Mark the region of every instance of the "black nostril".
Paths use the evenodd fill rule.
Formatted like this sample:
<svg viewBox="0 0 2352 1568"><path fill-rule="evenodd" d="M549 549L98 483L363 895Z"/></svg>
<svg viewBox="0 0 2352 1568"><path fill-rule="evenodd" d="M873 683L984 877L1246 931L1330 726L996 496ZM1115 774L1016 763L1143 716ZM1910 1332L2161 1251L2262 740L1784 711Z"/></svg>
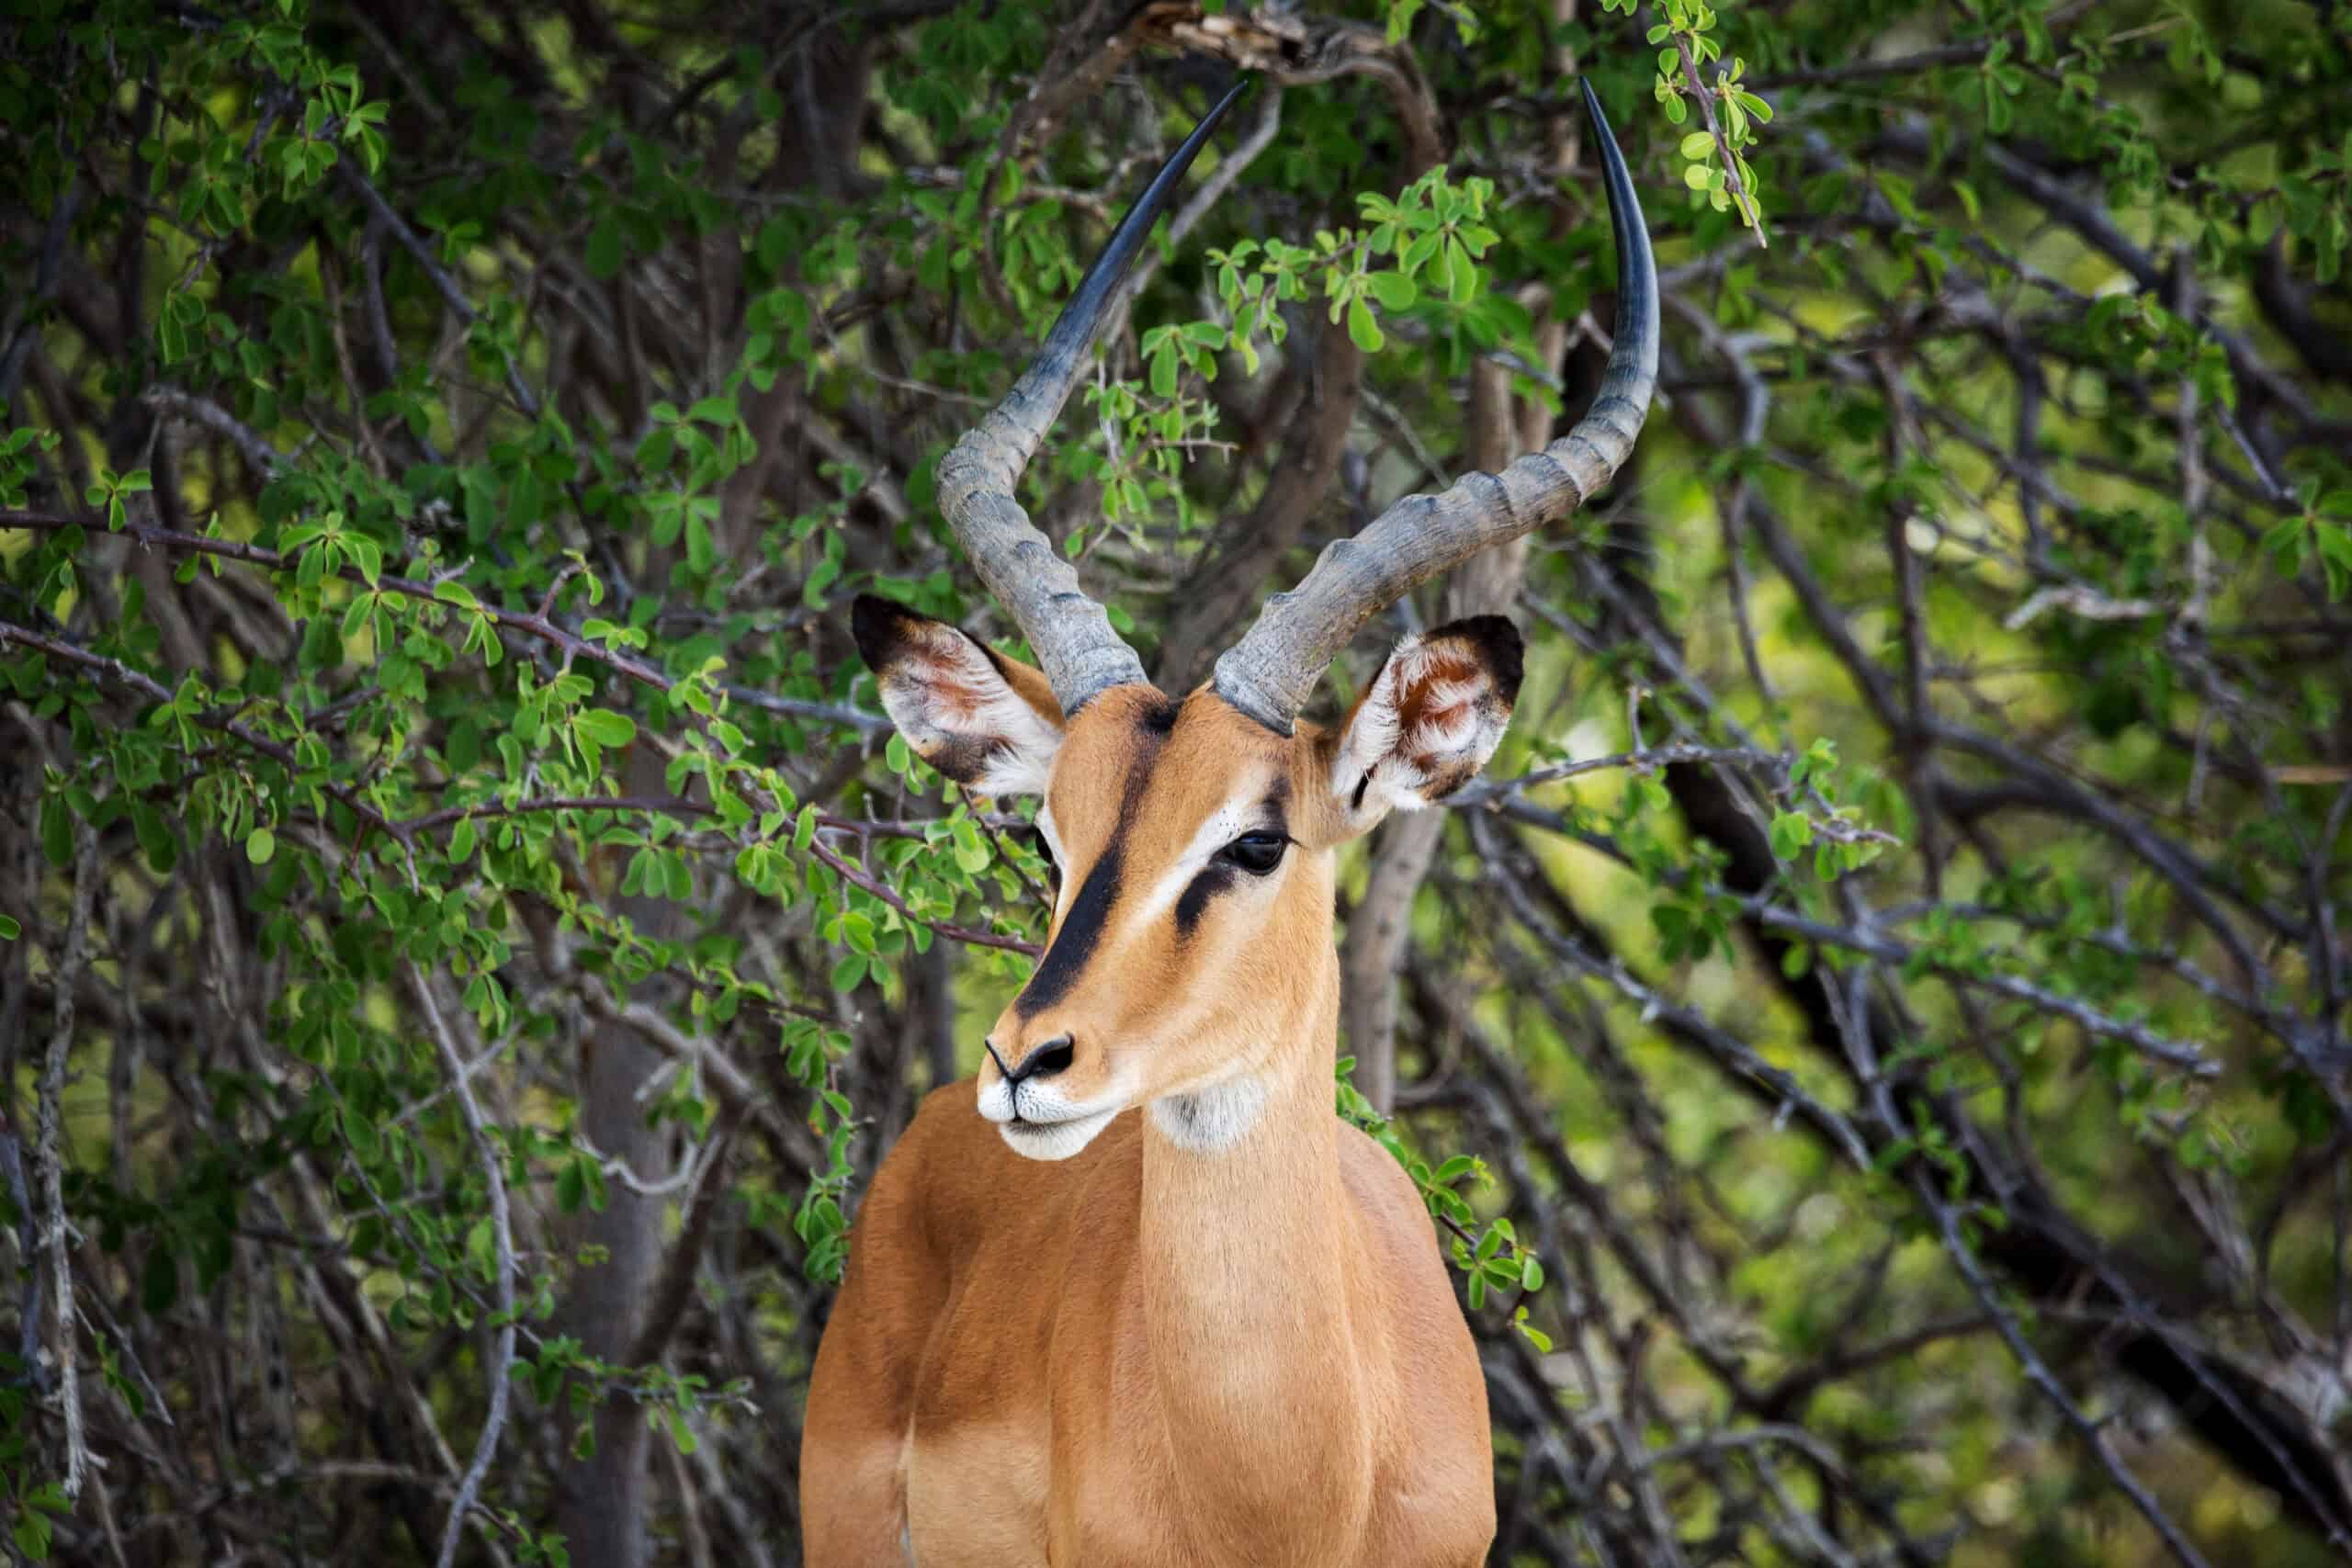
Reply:
<svg viewBox="0 0 2352 1568"><path fill-rule="evenodd" d="M1008 1067L990 1041L984 1041L984 1045L1009 1087L1015 1087L1031 1079L1050 1077L1069 1068L1074 1061L1073 1037L1066 1033L1047 1042L1030 1053L1016 1067Z"/></svg>
<svg viewBox="0 0 2352 1568"><path fill-rule="evenodd" d="M1068 1069L1074 1063L1074 1044L1072 1036L1066 1034L1047 1043L1033 1053L1023 1066L1023 1077L1046 1077Z"/></svg>

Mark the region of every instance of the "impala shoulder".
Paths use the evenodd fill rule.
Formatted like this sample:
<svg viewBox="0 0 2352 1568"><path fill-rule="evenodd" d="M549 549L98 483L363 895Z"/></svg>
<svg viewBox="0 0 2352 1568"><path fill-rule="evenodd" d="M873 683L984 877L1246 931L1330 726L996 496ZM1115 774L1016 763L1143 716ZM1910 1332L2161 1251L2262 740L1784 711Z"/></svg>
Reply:
<svg viewBox="0 0 2352 1568"><path fill-rule="evenodd" d="M978 1084L969 1078L934 1089L922 1098L891 1156L898 1158L902 1149L916 1169L913 1173L924 1189L954 1189L980 1170L993 1168L1004 1149L991 1124L978 1113Z"/></svg>
<svg viewBox="0 0 2352 1568"><path fill-rule="evenodd" d="M1342 1121L1340 1135L1340 1158L1351 1188L1359 1190L1360 1199L1366 1189L1376 1190L1383 1201L1401 1204L1426 1214L1411 1178L1387 1149L1353 1123Z"/></svg>
<svg viewBox="0 0 2352 1568"><path fill-rule="evenodd" d="M914 1115L888 1151L876 1177L877 1190L886 1181L918 1195L933 1184L943 1166L951 1166L965 1158L970 1123L978 1122L975 1086L968 1080L933 1089L920 1100Z"/></svg>
<svg viewBox="0 0 2352 1568"><path fill-rule="evenodd" d="M1340 1158L1344 1180L1360 1211L1385 1249L1437 1257L1433 1224L1410 1176L1385 1147L1351 1123L1342 1125L1340 1140Z"/></svg>

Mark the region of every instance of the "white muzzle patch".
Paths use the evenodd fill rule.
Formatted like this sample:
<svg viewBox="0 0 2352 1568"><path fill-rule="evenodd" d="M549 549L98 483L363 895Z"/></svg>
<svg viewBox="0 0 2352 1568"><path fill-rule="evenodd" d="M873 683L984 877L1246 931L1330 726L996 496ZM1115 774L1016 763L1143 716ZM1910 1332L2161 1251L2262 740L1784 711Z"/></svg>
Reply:
<svg viewBox="0 0 2352 1568"><path fill-rule="evenodd" d="M1106 1127L1123 1106L1119 1101L1090 1107L1074 1103L1052 1086L1027 1080L1014 1088L1001 1077L978 1093L977 1104L980 1116L997 1125L1007 1145L1026 1157L1050 1161L1066 1159L1080 1152Z"/></svg>

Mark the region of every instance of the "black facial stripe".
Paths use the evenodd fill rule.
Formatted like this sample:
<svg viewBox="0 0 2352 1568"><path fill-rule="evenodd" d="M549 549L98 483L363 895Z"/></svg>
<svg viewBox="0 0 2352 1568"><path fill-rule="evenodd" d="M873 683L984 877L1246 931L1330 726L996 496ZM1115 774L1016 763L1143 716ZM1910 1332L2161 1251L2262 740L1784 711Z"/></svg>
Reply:
<svg viewBox="0 0 2352 1568"><path fill-rule="evenodd" d="M1159 727L1161 713L1171 729L1177 708L1164 702L1144 712L1140 725L1145 742L1125 784L1119 818L1109 844L1088 874L1049 949L1013 1005L1022 1017L1030 1017L1061 1000L1074 983L1101 942L1119 895L1125 838L1154 771L1167 730Z"/></svg>
<svg viewBox="0 0 2352 1568"><path fill-rule="evenodd" d="M1192 880L1175 907L1175 921L1180 941L1191 937L1212 897L1232 887L1238 874L1235 868L1224 862L1213 862Z"/></svg>
<svg viewBox="0 0 2352 1568"><path fill-rule="evenodd" d="M1055 1004L1066 994L1099 944L1118 896L1121 879L1122 844L1115 840L1091 870L1056 938L1014 1005L1024 1018Z"/></svg>
<svg viewBox="0 0 2352 1568"><path fill-rule="evenodd" d="M1142 743L1135 764L1125 782L1118 820L1107 847L1088 874L1051 945L1013 1006L1026 1019L1054 1005L1067 994L1100 944L1120 893L1125 837L1146 794L1167 735L1172 731L1181 711L1179 705L1164 698L1144 705L1136 717Z"/></svg>

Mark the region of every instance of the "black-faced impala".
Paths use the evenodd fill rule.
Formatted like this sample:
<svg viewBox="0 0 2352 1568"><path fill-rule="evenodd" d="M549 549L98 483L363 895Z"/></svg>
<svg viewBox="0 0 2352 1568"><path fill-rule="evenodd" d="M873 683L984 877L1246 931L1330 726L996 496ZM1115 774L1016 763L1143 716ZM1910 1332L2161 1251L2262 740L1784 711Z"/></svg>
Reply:
<svg viewBox="0 0 2352 1568"><path fill-rule="evenodd" d="M1043 797L1037 824L1061 872L1046 955L989 1033L977 1078L935 1091L882 1165L857 1216L846 1279L815 1364L802 1447L802 1509L809 1568L1189 1565L1464 1568L1483 1561L1494 1529L1490 1438L1481 1367L1415 1185L1385 1150L1335 1116L1332 1080L1339 996L1332 852L1396 809L1419 810L1472 779L1499 741L1521 680L1520 636L1498 616L1457 622L1401 641L1344 720L1328 728L1296 717L1327 665L1370 616L1466 557L1568 514L1613 475L1634 445L1654 389L1658 330L1656 269L1630 177L1589 88L1585 91L1616 236L1620 281L1614 344L1598 398L1569 434L1504 468L1396 502L1355 537L1333 542L1189 695L1164 695L1014 499L1015 483L1073 388L1106 300L1231 95L1195 130L1126 216L1017 385L940 463L940 503L967 555L1036 652L1038 669L1000 656L956 627L869 597L855 604L854 634L899 733L929 762L975 793Z"/></svg>

